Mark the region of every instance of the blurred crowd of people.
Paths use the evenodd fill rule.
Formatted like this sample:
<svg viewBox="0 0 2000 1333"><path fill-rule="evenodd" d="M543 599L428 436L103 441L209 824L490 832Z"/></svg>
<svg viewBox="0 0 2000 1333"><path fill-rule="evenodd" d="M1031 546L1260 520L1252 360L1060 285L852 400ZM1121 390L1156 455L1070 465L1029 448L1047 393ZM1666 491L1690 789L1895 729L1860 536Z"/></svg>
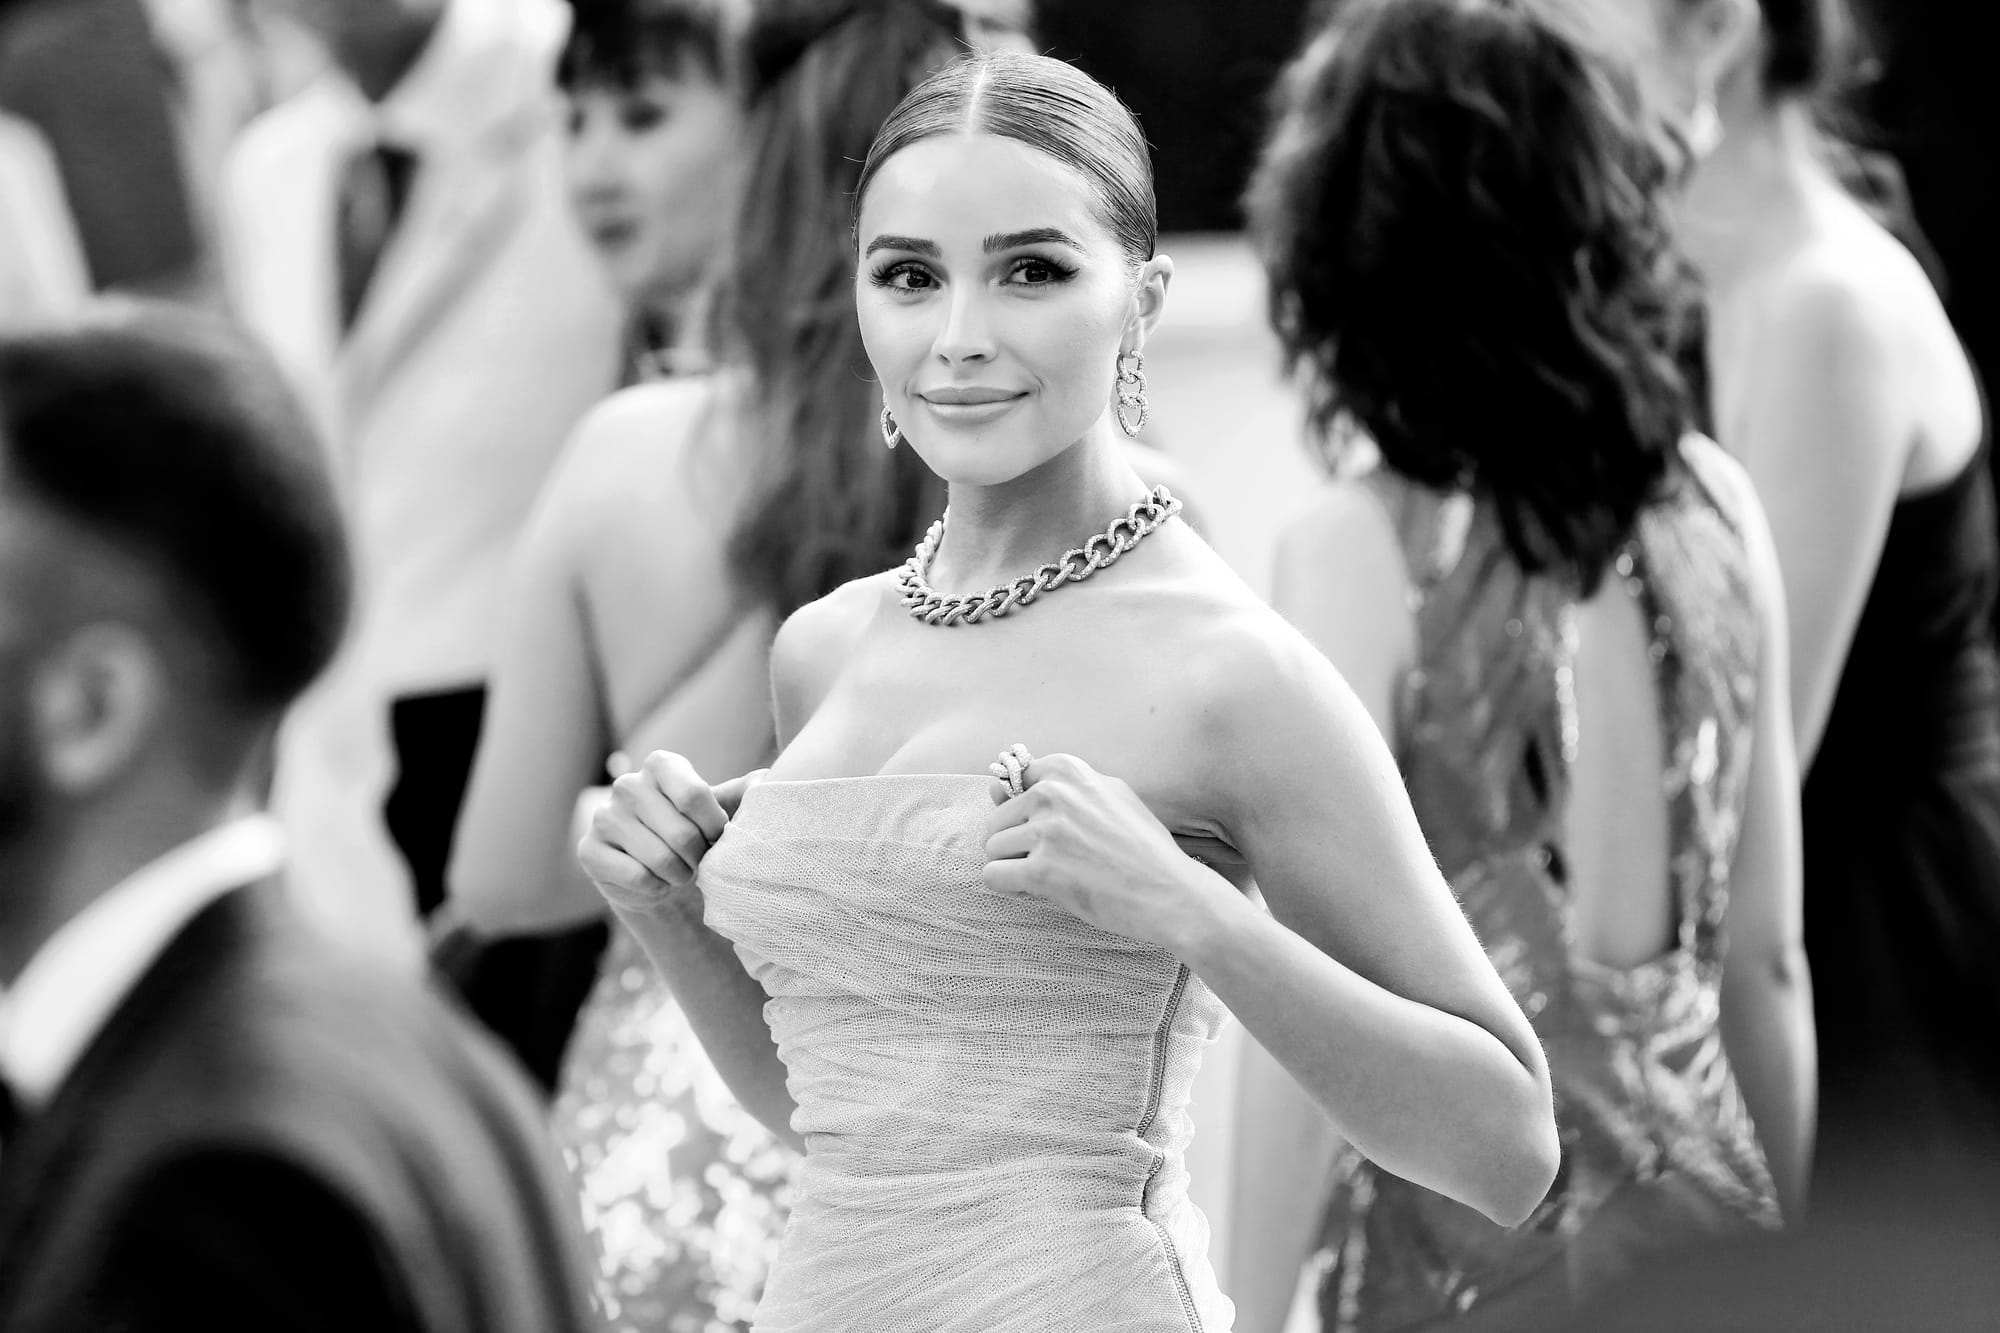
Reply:
<svg viewBox="0 0 2000 1333"><path fill-rule="evenodd" d="M0 868L0 1327L748 1330L799 1192L801 1153L741 1103L668 983L576 859L608 784L662 749L732 778L773 762L772 643L794 611L901 561L945 507L945 486L898 437L855 317L856 198L879 126L928 75L965 53L1037 50L1035 6L1019 0L0 0ZM1886 1327L1980 1327L1978 1301L1943 1302L1905 1275L1976 1291L1973 1258L2000 1233L2000 673L1991 624L2000 565L1981 368L1947 314L1924 214L1843 128L1870 31L1840 0L1344 0L1312 9L1243 205L1325 490L1279 498L1271 602L1338 670L1390 748L1432 856L1546 1052L1564 1164L1543 1205L1515 1228L1373 1165L1288 1073L1253 1051L1237 1086L1231 1225L1216 1247L1239 1329ZM1202 514L1203 476L1140 432L1123 456ZM1903 1301L1847 1325L1862 1281Z"/></svg>

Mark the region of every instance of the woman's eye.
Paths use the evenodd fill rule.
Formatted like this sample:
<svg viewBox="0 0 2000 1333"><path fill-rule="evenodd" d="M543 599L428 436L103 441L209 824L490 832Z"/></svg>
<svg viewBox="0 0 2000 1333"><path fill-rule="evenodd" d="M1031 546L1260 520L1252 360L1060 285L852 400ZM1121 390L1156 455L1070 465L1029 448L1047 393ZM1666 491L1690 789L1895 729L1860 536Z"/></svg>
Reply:
<svg viewBox="0 0 2000 1333"><path fill-rule="evenodd" d="M666 109L652 102L635 101L625 103L620 109L620 123L629 133L642 134L655 128L667 119Z"/></svg>
<svg viewBox="0 0 2000 1333"><path fill-rule="evenodd" d="M1049 260L1031 257L1025 257L1016 261L1010 271L1010 277L1023 285L1037 286L1058 284L1069 277L1071 271Z"/></svg>
<svg viewBox="0 0 2000 1333"><path fill-rule="evenodd" d="M934 276L917 264L903 263L892 266L878 275L876 280L879 285L902 291L916 291L927 290L935 286Z"/></svg>

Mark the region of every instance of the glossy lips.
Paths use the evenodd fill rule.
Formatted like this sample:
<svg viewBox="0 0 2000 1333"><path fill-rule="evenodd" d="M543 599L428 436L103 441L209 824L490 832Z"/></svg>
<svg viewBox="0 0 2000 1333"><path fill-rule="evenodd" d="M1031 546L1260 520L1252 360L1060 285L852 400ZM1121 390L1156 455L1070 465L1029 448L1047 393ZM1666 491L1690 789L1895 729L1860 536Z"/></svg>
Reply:
<svg viewBox="0 0 2000 1333"><path fill-rule="evenodd" d="M932 414L943 421L959 425L981 425L995 420L1027 395L1023 392L982 386L942 386L920 392L917 396Z"/></svg>

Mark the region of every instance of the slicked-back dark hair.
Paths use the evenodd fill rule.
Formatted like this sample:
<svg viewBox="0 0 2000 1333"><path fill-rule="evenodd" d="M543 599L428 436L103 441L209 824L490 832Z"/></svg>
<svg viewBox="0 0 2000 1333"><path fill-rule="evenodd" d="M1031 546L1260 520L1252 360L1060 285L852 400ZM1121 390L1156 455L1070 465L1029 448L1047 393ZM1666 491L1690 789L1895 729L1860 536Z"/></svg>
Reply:
<svg viewBox="0 0 2000 1333"><path fill-rule="evenodd" d="M1274 321L1292 365L1307 371L1310 420L1324 442L1344 412L1368 431L1389 468L1425 485L1469 484L1496 503L1513 553L1526 569L1567 571L1589 590L1677 463L1677 444L1695 417L1680 365L1698 326L1694 284L1670 237L1676 168L1630 77L1572 26L1579 14L1535 0L1349 0L1285 75L1276 123L1250 191L1249 210L1271 279Z"/></svg>
<svg viewBox="0 0 2000 1333"><path fill-rule="evenodd" d="M908 95L885 121L871 145L854 196L854 216L857 227L862 198L881 165L906 146L940 135L982 133L1015 139L1078 171L1098 195L1100 217L1135 267L1152 258L1157 238L1157 211L1149 148L1134 116L1110 90L1075 67L1051 57L1004 51L965 56L939 70Z"/></svg>
<svg viewBox="0 0 2000 1333"><path fill-rule="evenodd" d="M192 630L211 650L220 701L248 713L275 715L317 677L337 648L349 610L350 574L341 523L316 435L270 360L221 319L160 305L121 301L95 310L75 326L0 335L0 487L142 562L192 614Z"/></svg>

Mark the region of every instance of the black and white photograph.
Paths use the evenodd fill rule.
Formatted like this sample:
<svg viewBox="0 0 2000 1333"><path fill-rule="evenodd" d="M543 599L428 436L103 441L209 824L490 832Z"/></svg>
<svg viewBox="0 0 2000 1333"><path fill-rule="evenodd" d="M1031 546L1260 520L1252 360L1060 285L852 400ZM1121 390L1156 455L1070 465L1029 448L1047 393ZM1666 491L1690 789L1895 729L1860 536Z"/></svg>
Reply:
<svg viewBox="0 0 2000 1333"><path fill-rule="evenodd" d="M1989 388L2000 376L2000 8L1975 0L0 0L0 1333L1986 1333L2000 1315L2000 476Z"/></svg>

